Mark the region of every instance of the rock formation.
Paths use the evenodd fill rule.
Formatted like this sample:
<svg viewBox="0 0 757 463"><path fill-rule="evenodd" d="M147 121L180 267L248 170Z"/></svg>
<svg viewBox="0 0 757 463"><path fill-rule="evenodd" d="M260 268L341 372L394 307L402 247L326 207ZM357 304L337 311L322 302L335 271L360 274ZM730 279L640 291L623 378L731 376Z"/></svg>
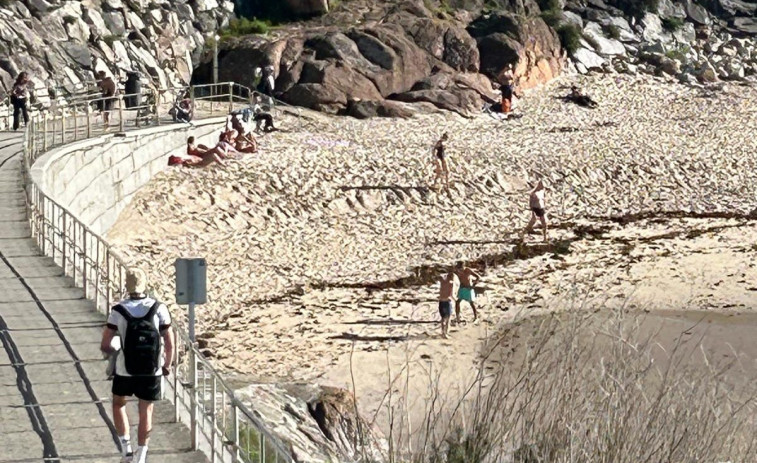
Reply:
<svg viewBox="0 0 757 463"><path fill-rule="evenodd" d="M370 101L376 112L393 113L386 100L431 103L438 108L451 110L466 115L479 111L483 103L493 97L492 84L507 64L514 64L522 86L529 87L557 76L566 63L557 35L538 16L539 6L532 0L528 0L513 7L499 0L488 2L503 10L493 15L483 12L483 1L470 1L465 10L446 11L440 6L450 4L419 0L401 0L392 2L348 2L323 17L306 23L285 26L266 37L256 36L226 40L220 55L220 79L255 85L253 67L271 64L275 69L278 96L287 102L333 113L346 111L350 100ZM198 71L197 80L202 82L209 74L208 64ZM533 16L526 20L519 19L518 13Z"/></svg>
<svg viewBox="0 0 757 463"><path fill-rule="evenodd" d="M59 96L80 91L92 82L95 71L104 70L123 78L126 71L139 71L143 79L159 87L187 84L208 37L227 24L233 14L234 4L226 0L62 0L14 0L0 3L0 51L0 95L6 94L12 86L14 77L21 71L29 72L35 84L37 97L47 97L49 89Z"/></svg>

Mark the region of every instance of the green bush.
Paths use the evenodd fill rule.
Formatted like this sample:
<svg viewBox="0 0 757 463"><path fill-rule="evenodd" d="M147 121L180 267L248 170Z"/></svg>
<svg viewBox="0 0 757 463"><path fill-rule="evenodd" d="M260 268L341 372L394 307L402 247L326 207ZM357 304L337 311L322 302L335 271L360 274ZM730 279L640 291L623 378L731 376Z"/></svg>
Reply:
<svg viewBox="0 0 757 463"><path fill-rule="evenodd" d="M582 31L576 24L566 24L559 27L557 30L562 46L571 56L581 46L580 41L582 37Z"/></svg>
<svg viewBox="0 0 757 463"><path fill-rule="evenodd" d="M235 37L256 34L267 34L273 26L269 20L260 20L254 17L252 20L245 18L233 19L230 22L228 27L220 31L220 35L223 37Z"/></svg>
<svg viewBox="0 0 757 463"><path fill-rule="evenodd" d="M536 0L542 12L551 11L549 10L556 11L561 11L562 9L560 2L560 0Z"/></svg>
<svg viewBox="0 0 757 463"><path fill-rule="evenodd" d="M541 16L545 23L551 27L557 29L562 19L562 11L558 9L551 9L542 11Z"/></svg>
<svg viewBox="0 0 757 463"><path fill-rule="evenodd" d="M680 29L684 24L684 20L680 18L673 17L669 18L662 18L662 25L664 29L670 32L674 32Z"/></svg>
<svg viewBox="0 0 757 463"><path fill-rule="evenodd" d="M609 37L613 39L618 40L620 39L620 28L614 24L610 24L605 28L605 32L608 36Z"/></svg>

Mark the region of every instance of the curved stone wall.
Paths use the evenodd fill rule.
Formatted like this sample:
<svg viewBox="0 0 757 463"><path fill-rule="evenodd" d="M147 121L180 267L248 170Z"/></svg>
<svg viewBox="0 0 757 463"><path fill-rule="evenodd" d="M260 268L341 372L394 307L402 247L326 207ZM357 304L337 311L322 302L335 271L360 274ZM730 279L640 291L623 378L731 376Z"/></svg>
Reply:
<svg viewBox="0 0 757 463"><path fill-rule="evenodd" d="M110 134L69 144L52 150L35 162L31 170L32 181L48 196L70 212L97 234L104 235L113 224L137 191L148 183L153 176L167 167L168 156L185 150L187 137L195 136L198 142L211 146L217 142L217 136L226 121L225 116L196 122L192 126L174 124L127 132L123 134Z"/></svg>

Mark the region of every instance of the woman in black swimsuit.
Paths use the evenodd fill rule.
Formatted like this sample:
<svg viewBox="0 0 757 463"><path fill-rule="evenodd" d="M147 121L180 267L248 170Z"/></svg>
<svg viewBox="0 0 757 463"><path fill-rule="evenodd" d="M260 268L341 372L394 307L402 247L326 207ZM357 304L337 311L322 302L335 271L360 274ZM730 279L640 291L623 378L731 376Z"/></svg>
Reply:
<svg viewBox="0 0 757 463"><path fill-rule="evenodd" d="M445 148L444 144L448 139L448 134L444 133L434 146L433 151L435 159L434 161L435 169L435 175L432 187L435 190L437 182L440 178L443 178L447 191L449 192L449 173L445 153Z"/></svg>

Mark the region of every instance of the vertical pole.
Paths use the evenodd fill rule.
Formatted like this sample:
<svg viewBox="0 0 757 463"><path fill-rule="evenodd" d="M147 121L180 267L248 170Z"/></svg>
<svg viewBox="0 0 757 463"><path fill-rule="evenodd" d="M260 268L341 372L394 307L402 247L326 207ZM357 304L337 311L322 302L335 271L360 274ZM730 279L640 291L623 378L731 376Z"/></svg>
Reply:
<svg viewBox="0 0 757 463"><path fill-rule="evenodd" d="M229 113L233 112L233 86L230 82L228 85L229 99Z"/></svg>
<svg viewBox="0 0 757 463"><path fill-rule="evenodd" d="M78 131L79 127L78 120L78 116L76 108L76 104L71 108L73 109L74 125L74 141L78 140Z"/></svg>
<svg viewBox="0 0 757 463"><path fill-rule="evenodd" d="M61 233L62 245L61 254L62 252L62 267L65 275L67 275L67 252L66 248L67 232L67 219L66 214L62 214L62 228L60 232ZM53 250L53 260L54 258L55 249L54 240L54 233L52 238L53 244L52 248ZM75 280L74 283L75 286Z"/></svg>
<svg viewBox="0 0 757 463"><path fill-rule="evenodd" d="M102 313L99 302L100 300L100 243L99 238L95 238L96 249L95 272L95 280L94 282L96 307L98 311Z"/></svg>
<svg viewBox="0 0 757 463"><path fill-rule="evenodd" d="M47 151L48 145L47 139L48 125L48 115L46 112L44 116L43 127L43 151Z"/></svg>
<svg viewBox="0 0 757 463"><path fill-rule="evenodd" d="M179 373L179 352L181 352L181 348L180 344L182 339L174 328L170 328L174 330L174 337L177 341L177 345L174 350L174 354L175 360L173 370L173 385L174 401L173 399L174 407L174 422L178 423L180 419L179 412L179 383L178 379Z"/></svg>
<svg viewBox="0 0 757 463"><path fill-rule="evenodd" d="M119 131L122 132L124 131L124 117L123 108L124 104L123 95L119 95L118 97L119 109Z"/></svg>
<svg viewBox="0 0 757 463"><path fill-rule="evenodd" d="M111 295L111 289L112 283L111 278L112 276L110 264L110 253L106 248L106 273L105 277L106 289L106 300L105 302L107 307L109 308L112 300Z"/></svg>
<svg viewBox="0 0 757 463"><path fill-rule="evenodd" d="M213 84L218 84L218 43L219 37L215 34L213 42L214 45L213 50Z"/></svg>
<svg viewBox="0 0 757 463"><path fill-rule="evenodd" d="M192 348L194 348L194 344L196 340L195 337L195 303L190 301L189 306L188 322L189 336L190 341L192 344Z"/></svg>
<svg viewBox="0 0 757 463"><path fill-rule="evenodd" d="M236 463L240 461L239 446L240 442L239 435L240 437L239 428L239 412L238 407L235 400L232 397L232 434L231 438L232 444L232 461Z"/></svg>
<svg viewBox="0 0 757 463"><path fill-rule="evenodd" d="M190 357L190 378L191 382L190 386L191 390L190 399L190 405L191 407L190 414L191 446L192 450L198 450L198 428L197 417L198 397L197 388L198 382L196 358L196 351L193 344L190 345L188 350Z"/></svg>
<svg viewBox="0 0 757 463"><path fill-rule="evenodd" d="M91 138L91 106L88 102L86 105L86 138Z"/></svg>
<svg viewBox="0 0 757 463"><path fill-rule="evenodd" d="M88 300L88 267L87 262L89 257L88 252L88 235L87 230L82 224L83 253L83 260L82 283L84 291L84 298Z"/></svg>
<svg viewBox="0 0 757 463"><path fill-rule="evenodd" d="M61 144L65 144L66 142L66 125L65 108L62 108L61 113L61 129L62 135L61 140Z"/></svg>
<svg viewBox="0 0 757 463"><path fill-rule="evenodd" d="M217 385L216 376L214 375L212 376L211 397L211 424L212 424L210 436L211 438L211 463L216 463L216 453L215 449L216 437L216 427L217 423L216 410L216 403Z"/></svg>

